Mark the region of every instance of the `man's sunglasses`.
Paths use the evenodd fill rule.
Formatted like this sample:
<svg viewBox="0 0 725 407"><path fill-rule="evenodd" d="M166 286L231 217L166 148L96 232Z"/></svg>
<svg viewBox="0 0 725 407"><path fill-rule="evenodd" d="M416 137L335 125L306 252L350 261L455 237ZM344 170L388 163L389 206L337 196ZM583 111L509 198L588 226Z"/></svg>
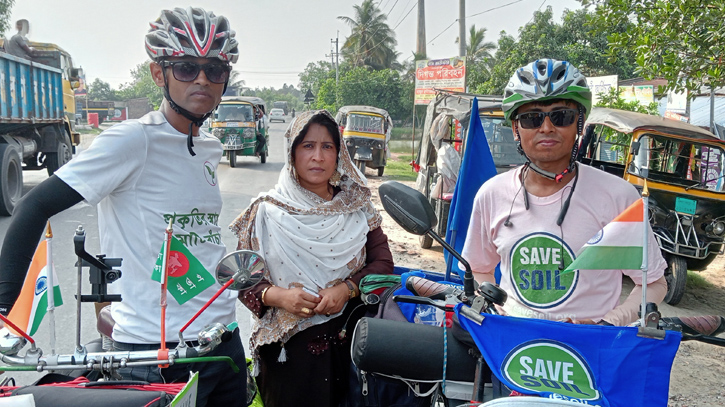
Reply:
<svg viewBox="0 0 725 407"><path fill-rule="evenodd" d="M527 112L518 114L516 118L519 122L520 126L525 129L536 129L542 126L546 117L549 117L553 125L557 127L567 127L574 123L576 119L578 111L575 109L563 109L559 110L555 110L550 112Z"/></svg>
<svg viewBox="0 0 725 407"><path fill-rule="evenodd" d="M229 65L218 63L209 63L201 65L190 62L180 61L165 61L161 64L163 68L171 67L175 79L182 82L190 82L195 80L198 76L199 72L203 70L206 77L211 83L221 84L227 82L231 68Z"/></svg>

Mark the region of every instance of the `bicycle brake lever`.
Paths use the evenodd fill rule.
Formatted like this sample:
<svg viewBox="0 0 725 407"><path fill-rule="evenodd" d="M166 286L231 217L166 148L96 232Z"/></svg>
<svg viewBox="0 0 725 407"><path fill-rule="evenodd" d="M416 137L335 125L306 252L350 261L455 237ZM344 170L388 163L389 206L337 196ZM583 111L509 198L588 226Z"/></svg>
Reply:
<svg viewBox="0 0 725 407"><path fill-rule="evenodd" d="M406 295L393 295L393 301L397 302L412 303L414 304L429 305L442 310L446 311L446 302L442 300L435 300L427 297L423 297Z"/></svg>

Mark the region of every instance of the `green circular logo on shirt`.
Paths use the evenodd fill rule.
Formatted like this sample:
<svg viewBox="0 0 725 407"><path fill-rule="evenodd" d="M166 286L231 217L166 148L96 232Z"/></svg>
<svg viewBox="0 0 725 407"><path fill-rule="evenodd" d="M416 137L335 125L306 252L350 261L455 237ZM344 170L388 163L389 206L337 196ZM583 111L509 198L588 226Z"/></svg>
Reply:
<svg viewBox="0 0 725 407"><path fill-rule="evenodd" d="M559 305L571 295L575 288L578 280L579 271L563 273L563 269L572 263L574 256L570 248L556 236L541 232L528 235L519 240L514 246L511 253L511 278L514 289L520 301L528 306L538 308L549 308Z"/></svg>

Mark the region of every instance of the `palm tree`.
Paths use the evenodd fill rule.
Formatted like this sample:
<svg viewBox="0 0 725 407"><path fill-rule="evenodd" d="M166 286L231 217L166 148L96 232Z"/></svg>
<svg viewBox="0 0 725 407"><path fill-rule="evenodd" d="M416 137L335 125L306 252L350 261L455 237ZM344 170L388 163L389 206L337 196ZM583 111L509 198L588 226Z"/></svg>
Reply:
<svg viewBox="0 0 725 407"><path fill-rule="evenodd" d="M342 50L343 57L350 61L353 66L368 66L374 69L394 68L397 64L398 53L394 51L397 44L394 33L386 23L387 16L382 14L381 10L374 5L373 0L364 0L362 4L354 6L355 14L354 18L343 16L337 17L351 27L351 33L343 45Z"/></svg>
<svg viewBox="0 0 725 407"><path fill-rule="evenodd" d="M496 44L493 42L486 42L485 39L487 28L476 29L475 25L471 25L469 33L469 42L466 48L466 54L469 59L473 61L482 61L486 62L491 60L493 56L492 53L496 48Z"/></svg>
<svg viewBox="0 0 725 407"><path fill-rule="evenodd" d="M228 88L236 88L239 95L241 95L245 88L245 84L246 84L245 80L241 79L242 74L238 71L232 70L229 77L228 82Z"/></svg>

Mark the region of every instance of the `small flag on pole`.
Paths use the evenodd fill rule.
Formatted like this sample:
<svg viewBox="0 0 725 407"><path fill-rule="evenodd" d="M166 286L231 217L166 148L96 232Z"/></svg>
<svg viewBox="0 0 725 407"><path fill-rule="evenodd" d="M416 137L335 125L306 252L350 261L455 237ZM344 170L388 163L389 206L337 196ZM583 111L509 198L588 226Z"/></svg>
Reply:
<svg viewBox="0 0 725 407"><path fill-rule="evenodd" d="M168 290L179 304L183 304L215 283L215 279L193 255L179 240L172 236L171 241L167 267L168 273ZM151 276L152 280L161 282L161 273L164 256L164 244L161 249Z"/></svg>
<svg viewBox="0 0 725 407"><path fill-rule="evenodd" d="M576 259L568 266L564 272L568 272L576 270L604 270L609 269L640 270L643 262L643 234L646 229L644 222L643 200L639 199L624 211L602 229L584 245Z"/></svg>
<svg viewBox="0 0 725 407"><path fill-rule="evenodd" d="M53 275L53 291L54 303L56 307L63 304L57 275L51 264L48 264L47 255L48 246L46 240L41 241L36 250L20 294L8 316L18 327L32 336L37 330L48 308L48 272L51 268Z"/></svg>

